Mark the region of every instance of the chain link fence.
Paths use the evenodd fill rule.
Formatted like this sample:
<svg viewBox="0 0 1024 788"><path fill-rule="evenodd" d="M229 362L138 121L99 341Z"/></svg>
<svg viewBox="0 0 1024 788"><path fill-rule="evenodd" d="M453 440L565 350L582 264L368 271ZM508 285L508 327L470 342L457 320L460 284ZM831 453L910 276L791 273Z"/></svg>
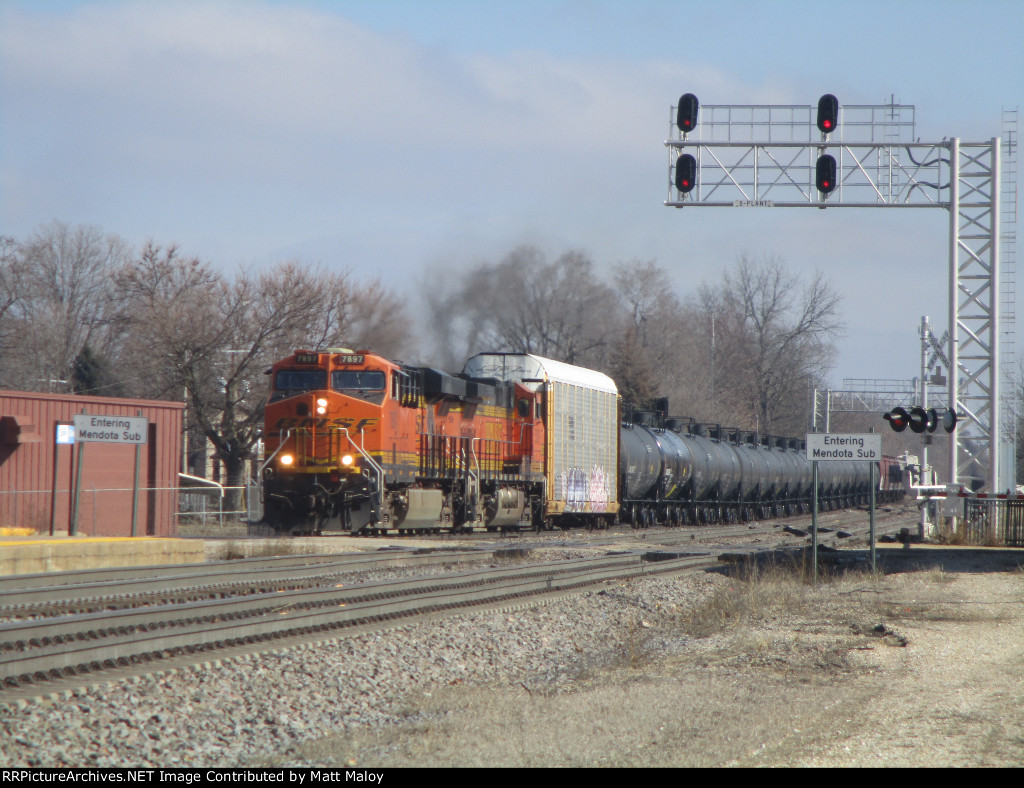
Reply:
<svg viewBox="0 0 1024 788"><path fill-rule="evenodd" d="M178 492L178 509L174 516L178 525L203 525L253 521L253 498L255 497L258 510L258 487L251 485L240 487L179 487ZM229 502L236 499L242 503L238 508L232 507Z"/></svg>
<svg viewBox="0 0 1024 788"><path fill-rule="evenodd" d="M241 487L226 487L211 482L203 486L140 488L139 494L166 492L175 495L175 509L172 516L175 525L222 526L229 524L258 522L262 516L258 485L254 483ZM0 528L17 529L31 529L39 533L49 533L53 513L51 508L55 491L59 505L55 525L56 531L66 531L69 526L69 510L75 494L73 489L60 488L56 489L0 490ZM133 488L97 488L89 485L78 491L81 513L76 527L80 534L97 534L105 530L99 520L103 517L104 503L116 498L122 509L130 513ZM230 501L239 501L239 505L231 506Z"/></svg>

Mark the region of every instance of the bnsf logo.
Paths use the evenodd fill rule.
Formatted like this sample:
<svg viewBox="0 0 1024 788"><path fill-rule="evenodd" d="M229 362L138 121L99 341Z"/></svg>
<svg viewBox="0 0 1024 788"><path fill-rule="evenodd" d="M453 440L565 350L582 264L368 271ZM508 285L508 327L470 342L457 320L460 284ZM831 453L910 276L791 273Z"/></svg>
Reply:
<svg viewBox="0 0 1024 788"><path fill-rule="evenodd" d="M358 431L373 426L379 422L379 418L363 418L357 422L352 418L342 418L329 419L325 418L317 419L310 417L300 419L296 417L282 417L270 428L274 431L309 428L321 429L334 428L341 428Z"/></svg>

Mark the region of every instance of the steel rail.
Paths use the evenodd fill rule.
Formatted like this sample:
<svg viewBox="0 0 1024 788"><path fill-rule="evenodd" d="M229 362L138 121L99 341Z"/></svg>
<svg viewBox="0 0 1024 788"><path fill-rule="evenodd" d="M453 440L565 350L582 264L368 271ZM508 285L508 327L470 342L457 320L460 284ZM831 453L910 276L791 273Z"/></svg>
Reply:
<svg viewBox="0 0 1024 788"><path fill-rule="evenodd" d="M228 621L216 615L201 621L94 640L78 641L5 654L0 657L0 683L12 685L27 679L44 679L84 670L130 663L172 652L203 650L301 633L323 632L344 626L538 595L585 588L596 584L648 574L673 572L716 563L714 556L691 556L656 562L645 562L637 554L603 559L587 559L530 566L512 570L481 571L340 589L320 595L319 607L298 606L296 596L283 593L259 601L264 609L258 620ZM389 585L403 590L384 599L372 599L374 589L382 594Z"/></svg>
<svg viewBox="0 0 1024 788"><path fill-rule="evenodd" d="M0 626L0 646L10 650L40 643L59 643L86 635L94 637L149 628L172 626L180 622L250 616L285 607L308 608L333 604L348 604L374 599L428 592L443 589L499 582L511 577L547 576L553 572L570 572L595 568L631 566L642 560L639 555L627 555L531 565L516 568L471 570L443 575L425 576L325 588L256 593L241 597L177 604L167 604L156 607L71 615L10 623Z"/></svg>
<svg viewBox="0 0 1024 788"><path fill-rule="evenodd" d="M164 596L179 592L201 593L222 592L284 582L334 576L398 563L418 565L436 563L452 563L489 557L491 552L468 549L461 551L442 551L427 553L390 553L297 557L278 562L261 558L265 563L240 567L234 563L214 565L206 564L195 570L178 565L154 566L146 576L19 589L0 590L0 614L15 612L29 607L62 603L68 605L108 604L115 600L131 600L141 596L158 594ZM159 573L160 569L171 570L168 574Z"/></svg>
<svg viewBox="0 0 1024 788"><path fill-rule="evenodd" d="M213 565L255 569L270 565L276 566L303 565L333 562L349 556L364 556L368 553L352 553L348 554L304 554L240 559L214 563L141 565L126 567L87 569L0 576L0 593L46 587L80 585L148 577L157 574L171 573L180 575L208 573Z"/></svg>

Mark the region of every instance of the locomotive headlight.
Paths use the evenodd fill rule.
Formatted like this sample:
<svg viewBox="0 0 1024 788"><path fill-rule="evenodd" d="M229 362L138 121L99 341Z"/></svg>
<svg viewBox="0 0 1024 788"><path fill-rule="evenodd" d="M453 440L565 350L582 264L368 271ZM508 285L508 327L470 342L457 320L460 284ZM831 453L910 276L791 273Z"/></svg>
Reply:
<svg viewBox="0 0 1024 788"><path fill-rule="evenodd" d="M280 459L281 465L286 466L290 466L294 463L294 459L293 455L287 454L283 454Z"/></svg>
<svg viewBox="0 0 1024 788"><path fill-rule="evenodd" d="M347 466L351 466L354 461L354 457L349 454L345 454L341 458L342 465Z"/></svg>
<svg viewBox="0 0 1024 788"><path fill-rule="evenodd" d="M317 413L321 415L326 414L327 410L328 401L323 398L318 398L316 401L317 408L316 409Z"/></svg>

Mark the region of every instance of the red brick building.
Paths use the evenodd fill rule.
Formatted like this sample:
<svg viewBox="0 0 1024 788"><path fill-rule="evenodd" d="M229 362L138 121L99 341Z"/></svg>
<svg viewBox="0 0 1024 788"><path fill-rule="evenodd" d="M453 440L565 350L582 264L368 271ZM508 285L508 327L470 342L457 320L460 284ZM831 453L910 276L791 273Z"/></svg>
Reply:
<svg viewBox="0 0 1024 788"><path fill-rule="evenodd" d="M40 534L73 533L100 536L128 536L134 533L139 536L174 536L184 404L175 402L53 394L0 390L0 527L33 528ZM58 425L73 425L75 415L109 416L103 423L119 424L128 419L145 418L145 443L95 442L58 443ZM68 439L70 430L60 429L61 439Z"/></svg>

